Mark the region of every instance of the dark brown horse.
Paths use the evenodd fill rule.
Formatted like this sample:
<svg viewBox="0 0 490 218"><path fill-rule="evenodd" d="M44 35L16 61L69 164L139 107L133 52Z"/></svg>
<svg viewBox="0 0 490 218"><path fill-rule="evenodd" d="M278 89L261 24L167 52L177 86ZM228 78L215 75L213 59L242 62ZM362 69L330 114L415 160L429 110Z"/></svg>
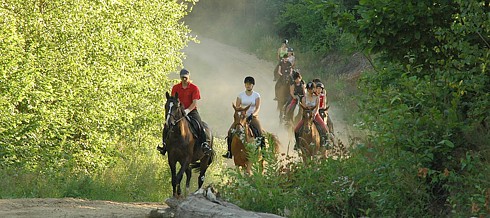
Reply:
<svg viewBox="0 0 490 218"><path fill-rule="evenodd" d="M234 114L234 121L231 128L232 135L231 146L231 152L232 152L235 165L245 168L247 173L251 175L251 165L250 161L248 157L248 153L247 144L251 144L255 145L254 148L260 146L257 146L259 142L255 141L255 136L254 136L249 124L247 121L246 111L250 108L250 105L244 108L235 106L233 103L232 105L235 111ZM273 151L276 155L279 153L279 149L280 143L275 135L270 134L271 136L271 142L274 146ZM262 165L262 169L264 169L264 162L260 156L260 151L259 153L259 158Z"/></svg>
<svg viewBox="0 0 490 218"><path fill-rule="evenodd" d="M302 109L302 115L303 125L300 127L298 140L299 140L298 146L301 152L301 155L305 163L309 159L317 154L320 150L320 135L318 130L314 122L315 113L313 115L313 107L307 107L300 102L300 106Z"/></svg>
<svg viewBox="0 0 490 218"><path fill-rule="evenodd" d="M198 191L200 191L204 181L206 170L212 162L214 157L214 150L210 155L205 155L202 150L200 145L195 144L198 140L191 130L191 124L189 118L185 115L184 108L178 99L178 95L171 97L167 91L166 96L167 100L165 106L166 117L165 128L167 128L166 134L163 139L166 143L168 154L168 162L170 167L173 192L173 196L177 198L181 196L181 189L180 185L184 172L186 175L186 193L188 193L190 180L192 174L191 169L199 170L200 174L198 178ZM203 122L203 124L207 134L212 141L208 145L212 148L213 145L212 134L207 124ZM181 166L178 172L176 170L176 164L178 161Z"/></svg>

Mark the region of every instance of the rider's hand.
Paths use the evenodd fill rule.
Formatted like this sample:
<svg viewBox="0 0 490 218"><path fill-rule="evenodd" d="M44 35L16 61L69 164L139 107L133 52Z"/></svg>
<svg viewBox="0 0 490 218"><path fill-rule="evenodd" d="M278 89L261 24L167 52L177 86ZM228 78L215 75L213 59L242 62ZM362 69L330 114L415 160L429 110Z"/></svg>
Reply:
<svg viewBox="0 0 490 218"><path fill-rule="evenodd" d="M184 111L186 116L190 113L190 110L189 109L185 109Z"/></svg>
<svg viewBox="0 0 490 218"><path fill-rule="evenodd" d="M247 122L250 122L252 120L253 116L252 114L247 117Z"/></svg>

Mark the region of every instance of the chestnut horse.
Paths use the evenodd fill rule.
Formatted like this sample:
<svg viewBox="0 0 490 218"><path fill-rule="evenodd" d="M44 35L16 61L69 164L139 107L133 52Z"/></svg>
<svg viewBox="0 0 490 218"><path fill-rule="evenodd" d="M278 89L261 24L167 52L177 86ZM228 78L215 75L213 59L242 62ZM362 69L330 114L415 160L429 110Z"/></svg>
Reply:
<svg viewBox="0 0 490 218"><path fill-rule="evenodd" d="M301 155L305 163L309 159L317 154L320 150L320 135L318 130L314 122L315 114L313 114L314 107L307 107L300 102L299 104L302 109L302 117L303 123L299 130L298 139L299 141L298 146L301 152Z"/></svg>
<svg viewBox="0 0 490 218"><path fill-rule="evenodd" d="M231 152L233 155L233 159L236 166L240 166L245 168L247 173L251 175L251 164L249 160L248 155L247 144L258 145L255 147L260 147L254 135L247 119L246 112L250 107L250 105L244 108L235 106L232 102L232 106L234 109L234 121L231 127L232 138L231 143ZM271 139L269 144L273 144L273 149L274 154L278 154L280 145L279 141L275 135L271 134ZM259 152L259 157L264 170L264 163ZM262 135L265 137L265 134Z"/></svg>
<svg viewBox="0 0 490 218"><path fill-rule="evenodd" d="M189 190L189 185L192 173L190 169L197 169L200 173L198 180L198 191L200 191L204 181L206 170L212 162L214 157L214 150L211 154L205 155L200 146L195 143L199 140L194 136L191 130L191 124L188 116L186 116L183 106L178 99L178 94L175 96L170 96L167 91L166 96L167 100L165 106L166 121L165 126L167 134L162 140L166 143L168 154L168 163L170 167L173 192L173 196L177 198L181 197L181 189L180 184L183 178L184 171L186 175L186 194ZM207 135L211 140L209 145L212 149L213 143L212 133L206 123L202 122L204 126ZM178 161L181 166L177 174L176 168L176 164Z"/></svg>

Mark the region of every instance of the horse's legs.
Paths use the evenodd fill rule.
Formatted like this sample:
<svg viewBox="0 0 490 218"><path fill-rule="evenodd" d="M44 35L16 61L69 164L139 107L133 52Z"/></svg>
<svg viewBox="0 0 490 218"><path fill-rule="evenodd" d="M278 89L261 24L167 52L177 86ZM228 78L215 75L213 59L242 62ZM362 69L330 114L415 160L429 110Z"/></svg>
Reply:
<svg viewBox="0 0 490 218"><path fill-rule="evenodd" d="M205 174L209 166L209 162L211 157L210 156L206 156L199 161L201 161L200 166L200 173L198 179L198 190L201 189L202 186L204 182L205 178Z"/></svg>
<svg viewBox="0 0 490 218"><path fill-rule="evenodd" d="M181 189L180 184L182 180L184 172L189 168L189 161L185 160L181 162L179 160L181 167L179 171L176 176L176 178L177 196L181 196Z"/></svg>
<svg viewBox="0 0 490 218"><path fill-rule="evenodd" d="M171 172L171 180L173 191L173 196L176 197L177 197L176 186L177 186L176 169L176 163L172 161L168 160L170 161L168 161Z"/></svg>
<svg viewBox="0 0 490 218"><path fill-rule="evenodd" d="M192 171L191 167L187 167L186 172L185 170L186 176L186 194L188 194L189 193L190 181L192 175Z"/></svg>

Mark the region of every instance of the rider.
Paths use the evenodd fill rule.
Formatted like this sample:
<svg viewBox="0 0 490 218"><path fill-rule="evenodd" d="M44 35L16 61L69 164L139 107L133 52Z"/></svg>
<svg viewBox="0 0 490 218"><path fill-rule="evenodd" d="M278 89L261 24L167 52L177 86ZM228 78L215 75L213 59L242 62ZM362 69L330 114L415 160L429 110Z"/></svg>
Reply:
<svg viewBox="0 0 490 218"><path fill-rule="evenodd" d="M279 64L277 72L278 77L287 76L292 75L290 74L294 71L293 70L291 62L289 62L288 58L288 54L285 54L281 60L281 61ZM277 100L277 93L279 90L280 84L278 81L275 86L275 96L274 100Z"/></svg>
<svg viewBox="0 0 490 218"><path fill-rule="evenodd" d="M197 142L195 143L200 143L202 149L205 154L209 154L213 151L209 146L210 139L208 139L204 129L204 126L201 119L197 109L197 102L200 98L200 91L198 87L190 81L190 74L188 70L182 69L180 73L181 82L173 86L171 94L173 96L178 95L179 100L185 109L184 111L186 116L198 122L200 126L200 130ZM167 149L165 141L163 141L163 147L157 147L161 154L165 155ZM166 135L167 130L164 128L163 134Z"/></svg>
<svg viewBox="0 0 490 218"><path fill-rule="evenodd" d="M302 98L302 104L306 106L307 107L314 107L312 114L314 114L314 121L322 128L318 129L321 136L322 145L326 143L327 137L326 135L328 131L326 126L319 114L320 97L316 95L315 84L312 82L308 82L306 86L307 91L306 95ZM300 120L296 126L294 130L296 142L294 148L296 150L297 150L299 142L298 137L299 139L299 130L303 124L304 120Z"/></svg>
<svg viewBox="0 0 490 218"><path fill-rule="evenodd" d="M330 134L334 135L333 123L328 112L328 103L327 94L323 83L319 82L317 84L317 95L321 96L320 97L320 109L319 109L321 117L322 117L327 124L328 129Z"/></svg>
<svg viewBox="0 0 490 218"><path fill-rule="evenodd" d="M294 55L293 48L289 47L288 50L288 60L291 64L291 68L294 69L295 67L296 59Z"/></svg>
<svg viewBox="0 0 490 218"><path fill-rule="evenodd" d="M304 96L305 92L305 83L302 79L300 72L296 71L293 74L292 78L293 80L290 85L290 99L289 103L286 108L285 113L285 120L289 120L288 119L292 120L293 118L293 113L295 108L298 103L299 100Z"/></svg>
<svg viewBox="0 0 490 218"><path fill-rule="evenodd" d="M236 101L236 107L246 107L250 105L250 108L246 112L247 120L250 124L251 127L255 129L253 134L256 134L256 138L260 141L260 145L263 146L265 141L262 135L262 128L260 123L258 119L258 115L260 108L260 94L252 90L255 84L255 80L252 76L248 76L244 78L245 91L238 94ZM232 138L231 127L228 132L227 141L228 149L227 153L221 156L227 158L232 158L231 149L231 142Z"/></svg>
<svg viewBox="0 0 490 218"><path fill-rule="evenodd" d="M316 95L319 96L319 112L321 117L325 122L327 117L326 111L327 113L327 104L326 93L324 89L324 84L321 82L317 82L316 85Z"/></svg>
<svg viewBox="0 0 490 218"><path fill-rule="evenodd" d="M279 62L278 66L281 62L283 57L288 54L288 40L286 39L284 39L282 43L280 48L278 48L277 53L277 59ZM272 80L276 81L277 80L279 76L274 71L274 79ZM277 67L276 68L277 70Z"/></svg>

